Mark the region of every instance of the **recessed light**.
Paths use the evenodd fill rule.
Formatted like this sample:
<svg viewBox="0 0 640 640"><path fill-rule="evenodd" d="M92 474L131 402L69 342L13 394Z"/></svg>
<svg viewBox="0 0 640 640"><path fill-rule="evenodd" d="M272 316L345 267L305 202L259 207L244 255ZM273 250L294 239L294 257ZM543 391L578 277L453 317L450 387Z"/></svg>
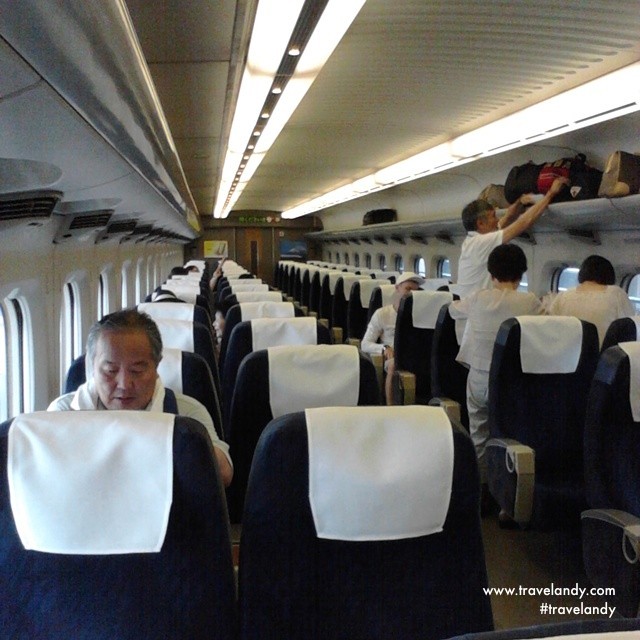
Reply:
<svg viewBox="0 0 640 640"><path fill-rule="evenodd" d="M282 88L280 87L274 87L271 92L273 94L281 94L282 92Z"/></svg>
<svg viewBox="0 0 640 640"><path fill-rule="evenodd" d="M297 47L291 47L293 48L289 49L288 54L291 56L299 56L301 52L299 48Z"/></svg>
<svg viewBox="0 0 640 640"><path fill-rule="evenodd" d="M261 118L266 119L268 119L270 116L271 115L267 112L265 112L261 114Z"/></svg>

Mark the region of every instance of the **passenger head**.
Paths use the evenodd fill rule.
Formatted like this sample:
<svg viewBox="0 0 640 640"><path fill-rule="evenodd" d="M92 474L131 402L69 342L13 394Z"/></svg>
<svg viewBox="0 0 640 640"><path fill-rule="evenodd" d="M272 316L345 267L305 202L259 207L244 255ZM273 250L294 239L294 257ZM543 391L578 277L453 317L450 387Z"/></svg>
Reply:
<svg viewBox="0 0 640 640"><path fill-rule="evenodd" d="M149 316L134 309L126 309L106 316L92 326L87 339L86 360L87 377L93 379L100 400L106 409L121 409L140 410L145 408L152 399L157 379L157 368L162 356L162 340L157 325Z"/></svg>
<svg viewBox="0 0 640 640"><path fill-rule="evenodd" d="M495 213L495 209L490 203L485 200L475 200L465 206L462 212L462 219L463 225L466 231L477 231L484 233L497 230L498 226L498 221Z"/></svg>
<svg viewBox="0 0 640 640"><path fill-rule="evenodd" d="M401 299L408 296L413 291L418 290L425 281L425 279L413 272L405 272L396 279L395 290L392 303L396 310L399 306Z"/></svg>
<svg viewBox="0 0 640 640"><path fill-rule="evenodd" d="M170 272L170 276L179 275L188 275L189 271L188 269L183 267L178 266L173 268L172 268Z"/></svg>
<svg viewBox="0 0 640 640"><path fill-rule="evenodd" d="M195 272L199 273L200 272L199 268L195 265L190 265L186 267L187 272Z"/></svg>
<svg viewBox="0 0 640 640"><path fill-rule="evenodd" d="M503 244L494 248L489 255L487 265L488 270L492 277L501 282L520 282L522 275L527 271L527 262L526 257L522 249L518 246L514 244Z"/></svg>
<svg viewBox="0 0 640 640"><path fill-rule="evenodd" d="M588 282L595 282L602 285L611 285L615 284L615 272L613 266L610 261L603 257L595 254L588 257L582 262L578 275L578 283Z"/></svg>

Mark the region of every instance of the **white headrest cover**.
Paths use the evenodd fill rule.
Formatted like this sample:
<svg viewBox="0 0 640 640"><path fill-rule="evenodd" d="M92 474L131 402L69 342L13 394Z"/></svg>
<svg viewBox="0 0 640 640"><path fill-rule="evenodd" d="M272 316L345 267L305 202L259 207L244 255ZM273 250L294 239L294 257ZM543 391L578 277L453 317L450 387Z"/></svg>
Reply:
<svg viewBox="0 0 640 640"><path fill-rule="evenodd" d="M358 404L360 377L359 354L356 347L348 345L315 345L311 346L281 346L268 349L270 402L272 412L274 419L284 414L309 408L329 405L342 406L354 406Z"/></svg>
<svg viewBox="0 0 640 640"><path fill-rule="evenodd" d="M289 302L246 302L239 304L242 321L253 320L259 318L291 318L295 317L295 312L294 305Z"/></svg>
<svg viewBox="0 0 640 640"><path fill-rule="evenodd" d="M438 315L442 306L449 304L453 301L453 294L442 291L413 291L411 295L413 298L412 321L414 327L424 329L434 329L437 321Z"/></svg>
<svg viewBox="0 0 640 640"><path fill-rule="evenodd" d="M445 278L429 278L421 285L421 289L426 290L434 291L443 286L449 286L449 280Z"/></svg>
<svg viewBox="0 0 640 640"><path fill-rule="evenodd" d="M245 280L246 281L241 284L231 286L232 293L248 292L253 291L266 292L270 289L267 284L257 283L251 283Z"/></svg>
<svg viewBox="0 0 640 640"><path fill-rule="evenodd" d="M283 300L281 292L276 291L242 291L234 294L239 303L246 302L267 301L280 302Z"/></svg>
<svg viewBox="0 0 640 640"><path fill-rule="evenodd" d="M627 342L619 343L619 347L625 351L629 359L630 365L630 372L629 397L632 414L634 422L640 422L640 342Z"/></svg>
<svg viewBox="0 0 640 640"><path fill-rule="evenodd" d="M293 318L259 318L251 321L253 351L283 345L317 345L317 320L312 317L295 317Z"/></svg>
<svg viewBox="0 0 640 640"><path fill-rule="evenodd" d="M356 281L360 280L360 276L355 275L346 273L342 273L343 285L343 292L345 300L349 300L351 289L353 285Z"/></svg>
<svg viewBox="0 0 640 640"><path fill-rule="evenodd" d="M165 538L172 498L173 465L172 444L174 415L141 411L67 411L26 414L16 417L10 428L8 442L8 474L12 512L24 548L49 553L98 555L155 552L159 551Z"/></svg>
<svg viewBox="0 0 640 640"><path fill-rule="evenodd" d="M236 285L253 284L263 284L262 279L252 278L228 278L227 281L228 285L232 287Z"/></svg>
<svg viewBox="0 0 640 640"><path fill-rule="evenodd" d="M180 299L186 302L195 303L197 295L201 292L199 286L189 286L185 284L179 284L173 281L168 281L162 285L164 289L167 289L171 291Z"/></svg>
<svg viewBox="0 0 640 640"><path fill-rule="evenodd" d="M137 305L137 311L148 314L153 320L162 318L169 319L185 320L193 322L194 318L194 304L188 303L160 302L153 302L149 303L141 303Z"/></svg>
<svg viewBox="0 0 640 640"><path fill-rule="evenodd" d="M540 373L544 374L559 373L572 373L576 371L580 358L582 346L582 324L578 318L566 316L517 316L521 329L520 359L523 373Z"/></svg>
<svg viewBox="0 0 640 640"><path fill-rule="evenodd" d="M335 290L338 279L342 277L344 273L335 271L328 274L329 278L329 287L331 295L335 295Z"/></svg>
<svg viewBox="0 0 640 640"><path fill-rule="evenodd" d="M402 539L427 535L441 531L448 512L452 485L454 449L452 427L442 408L412 405L398 407L310 408L306 412L309 446L309 489L310 503L318 537L351 541Z"/></svg>
<svg viewBox="0 0 640 640"><path fill-rule="evenodd" d="M155 320L161 335L163 347L177 349L190 352L194 352L194 333L193 329L194 325L192 321L168 319L157 319Z"/></svg>
<svg viewBox="0 0 640 640"><path fill-rule="evenodd" d="M169 388L174 391L179 393L183 393L182 372L182 351L177 349L163 347L162 358L157 368L157 372L162 382L163 386Z"/></svg>
<svg viewBox="0 0 640 640"><path fill-rule="evenodd" d="M369 279L367 280L360 280L360 301L363 308L369 308L370 299L373 291L375 287L380 286L379 282L374 279Z"/></svg>
<svg viewBox="0 0 640 640"><path fill-rule="evenodd" d="M379 285L381 290L382 298L382 306L384 306L392 303L393 295L396 290L395 285L391 284L385 284L383 285Z"/></svg>

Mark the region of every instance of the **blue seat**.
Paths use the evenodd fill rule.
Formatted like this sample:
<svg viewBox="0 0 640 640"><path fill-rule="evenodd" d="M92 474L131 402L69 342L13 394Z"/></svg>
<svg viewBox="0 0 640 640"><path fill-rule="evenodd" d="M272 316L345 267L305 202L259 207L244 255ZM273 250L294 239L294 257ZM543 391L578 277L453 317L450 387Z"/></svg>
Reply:
<svg viewBox="0 0 640 640"><path fill-rule="evenodd" d="M555 372L535 373L523 371L523 360L521 356L522 328L528 316L504 320L497 334L490 371L488 400L490 435L486 450L489 489L501 507L521 525L540 529L579 528L579 513L584 509L583 440L587 396L597 362L599 347L596 327L591 323L567 317L536 317L530 319L547 331L552 338L538 344L534 355L548 360ZM570 355L578 359L571 363L572 372L556 372L566 365L566 359L559 346L559 337L563 329L568 340L573 340L574 350Z"/></svg>
<svg viewBox="0 0 640 640"><path fill-rule="evenodd" d="M640 550L640 412L636 406L634 415L629 394L640 389L640 380L633 374L632 362L640 361L640 342L628 342L608 349L601 355L589 397L584 438L585 442L586 496L589 509L582 513L583 558L587 575L595 586L615 587L615 596L607 597L623 616L637 617L640 606L640 569L638 562Z"/></svg>
<svg viewBox="0 0 640 640"><path fill-rule="evenodd" d="M373 279L368 280L359 280L352 285L351 292L348 303L347 312L347 324L346 335L347 339L362 340L368 324L369 318L369 308L373 289L380 284Z"/></svg>
<svg viewBox="0 0 640 640"><path fill-rule="evenodd" d="M235 590L228 521L222 485L206 431L202 425L188 418L168 417L174 425L169 460L173 470L169 497L171 505L164 537L158 536L158 549L130 552L118 546L99 552L86 541L91 537L81 536L82 543L90 546L78 554L64 546L53 551L32 542L23 544L24 524L19 525L12 509L20 499L20 492L13 495L15 483L9 488L7 477L8 443L16 421L38 417L46 437L38 438L40 451L51 452L49 431L58 433L67 427L92 430L110 468L122 466L121 450L104 447L104 425L95 420L101 416L113 421L116 413L126 430L139 433L141 415L154 419L165 414L148 414L144 412L70 411L32 414L0 424L0 626L3 637L18 640L67 640L71 638L137 640L144 638L233 640L236 628ZM65 465L84 453L75 447L60 447L65 455ZM85 486L93 486L96 482L90 470L86 475ZM70 519L66 517L55 528L68 528ZM87 518L79 518L82 529L87 525ZM148 431L141 442L146 449ZM104 507L103 500L97 500L98 509ZM69 504L74 505L74 496L69 496Z"/></svg>
<svg viewBox="0 0 640 640"><path fill-rule="evenodd" d="M464 430L449 423L441 425L450 435L452 462L447 474L425 459L402 469L410 486L418 487L423 500L410 498L402 488L395 502L401 507L406 495L405 513L391 515L381 488L396 478L383 462L392 458L405 460L406 450L415 445L416 431L408 431L407 411L418 411L419 427L428 443L433 443L431 425L433 412L444 413L433 407L358 407L341 411L339 420L332 418L338 453L325 464L338 480L333 497L311 501L310 493L316 482L310 479L310 465L310 411L287 414L271 422L262 435L256 450L248 486L242 532L239 577L241 639L285 638L289 640L388 639L410 640L447 638L456 634L493 629L490 599L483 591L487 581L479 514L479 479L473 445ZM350 485L354 473L345 460L360 462L373 457L378 461L359 476L369 497L362 521L359 512L349 523L369 522L346 536L330 527L328 531L317 511L332 513L342 503L341 485ZM344 426L353 420L353 412L382 411L395 429L392 437L385 441L385 427L365 420L366 429L356 435ZM406 514L421 516L435 505L441 509L442 529L434 534L414 525L405 533ZM438 488L427 498L423 473L432 471L438 477ZM343 507L361 507L363 501L349 501ZM444 479L451 484L445 491L439 486Z"/></svg>
<svg viewBox="0 0 640 640"><path fill-rule="evenodd" d="M279 369L269 362L271 349L255 351L244 359L239 370L227 427L230 454L234 462L234 480L227 493L231 522L241 521L247 482L256 444L264 428L275 415L270 392L270 376L280 381L287 390L286 409L290 411L299 409L299 397L293 382L308 373L303 370L304 360L294 360L294 355ZM370 360L362 354L358 354L358 377L347 383L353 385L353 404L364 405L378 405L380 400L375 370ZM357 350L353 347L333 345L311 350L321 352L313 374L320 404L337 403L337 394L332 393L324 379L323 365L331 367L335 352L334 348Z"/></svg>

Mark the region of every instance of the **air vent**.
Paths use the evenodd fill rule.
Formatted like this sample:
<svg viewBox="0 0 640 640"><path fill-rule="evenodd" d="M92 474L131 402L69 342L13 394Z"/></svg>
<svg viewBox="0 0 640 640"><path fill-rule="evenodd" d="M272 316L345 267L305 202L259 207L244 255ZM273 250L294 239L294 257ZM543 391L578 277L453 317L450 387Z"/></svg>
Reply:
<svg viewBox="0 0 640 640"><path fill-rule="evenodd" d="M108 226L96 239L96 244L112 241L115 242L121 242L134 231L136 224L136 220L126 219L119 220L110 222Z"/></svg>
<svg viewBox="0 0 640 640"><path fill-rule="evenodd" d="M112 210L103 210L105 211L100 211L82 214L74 216L69 226L69 230L95 229L97 228L106 227L113 212Z"/></svg>
<svg viewBox="0 0 640 640"><path fill-rule="evenodd" d="M54 239L54 244L60 244L71 241L85 241L89 239L93 240L98 232L106 228L110 219L113 214L113 210L97 210L72 213L60 216L62 220L59 228Z"/></svg>
<svg viewBox="0 0 640 640"><path fill-rule="evenodd" d="M51 216L54 208L62 196L61 192L31 192L27 193L16 193L0 195L0 221L39 218L47 218Z"/></svg>

